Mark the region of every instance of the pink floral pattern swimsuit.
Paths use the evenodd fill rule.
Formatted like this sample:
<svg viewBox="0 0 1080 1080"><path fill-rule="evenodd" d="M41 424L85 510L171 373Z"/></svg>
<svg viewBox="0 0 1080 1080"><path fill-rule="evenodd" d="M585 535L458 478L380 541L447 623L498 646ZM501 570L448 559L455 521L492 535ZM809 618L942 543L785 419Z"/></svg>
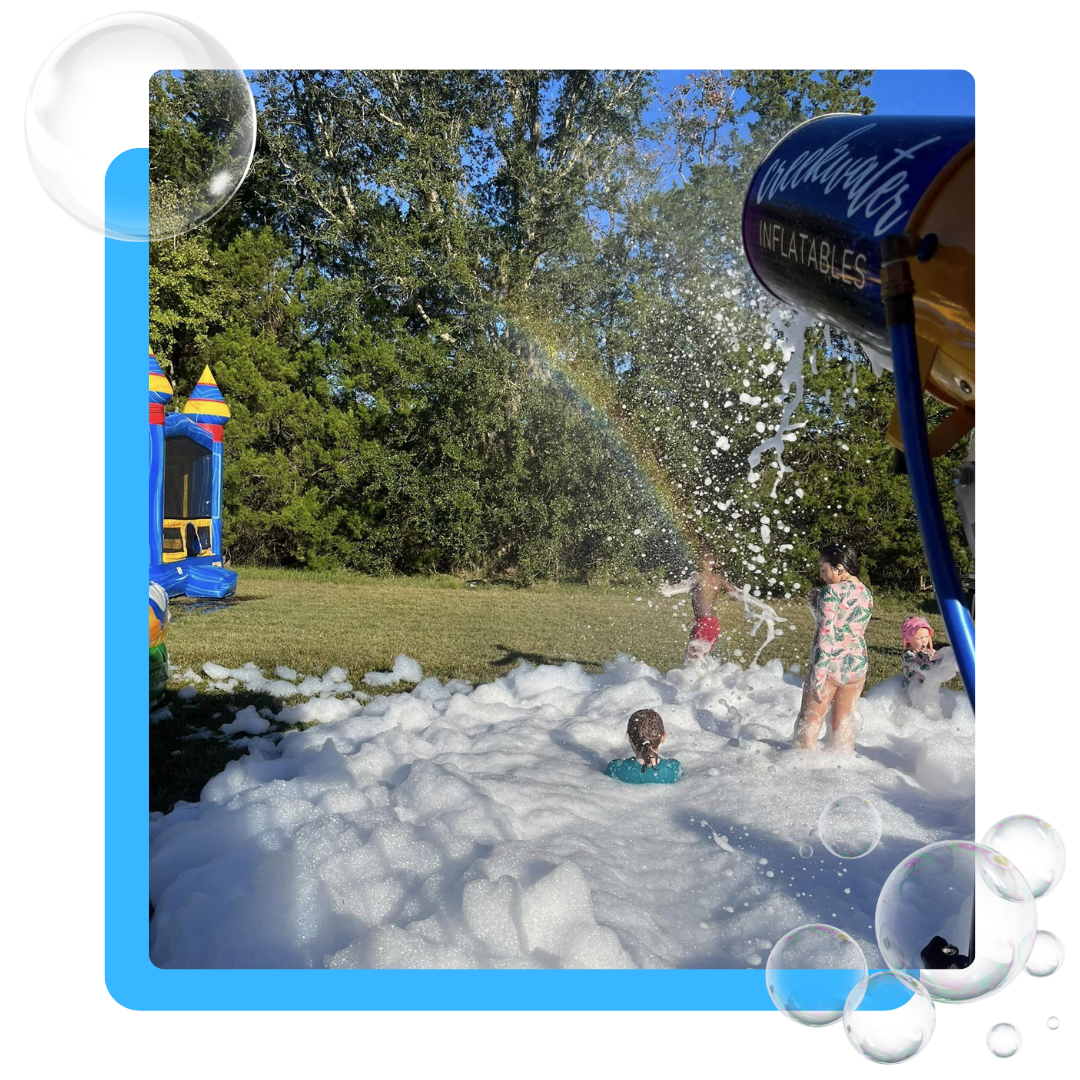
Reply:
<svg viewBox="0 0 1080 1080"><path fill-rule="evenodd" d="M865 633L873 608L873 598L869 589L859 581L843 581L821 587L813 606L817 627L811 651L810 687L820 697L828 679L845 686L867 677L868 663Z"/></svg>

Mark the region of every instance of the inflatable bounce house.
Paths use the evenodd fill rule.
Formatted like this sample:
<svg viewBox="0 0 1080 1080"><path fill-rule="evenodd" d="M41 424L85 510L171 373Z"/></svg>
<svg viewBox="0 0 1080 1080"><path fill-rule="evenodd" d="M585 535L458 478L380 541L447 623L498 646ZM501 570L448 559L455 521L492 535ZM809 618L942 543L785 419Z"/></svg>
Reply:
<svg viewBox="0 0 1080 1080"><path fill-rule="evenodd" d="M222 565L222 448L224 428L231 414L208 366L181 411L165 414L165 405L173 395L172 387L151 351L149 355L149 410L150 446L149 517L150 581L161 586L167 596L226 597L234 592L238 575Z"/></svg>

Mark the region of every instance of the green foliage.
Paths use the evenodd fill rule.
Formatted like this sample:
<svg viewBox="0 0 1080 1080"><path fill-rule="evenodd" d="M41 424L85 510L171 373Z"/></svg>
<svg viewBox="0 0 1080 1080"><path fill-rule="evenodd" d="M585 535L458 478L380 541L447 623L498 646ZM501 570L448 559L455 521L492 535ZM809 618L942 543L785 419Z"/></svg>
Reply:
<svg viewBox="0 0 1080 1080"><path fill-rule="evenodd" d="M741 201L759 156L792 125L817 112L871 109L864 92L870 72L705 72L661 100L650 71L276 71L256 74L260 126L252 173L228 208L195 233L151 246L151 344L177 388L177 406L209 363L234 415L225 440L225 543L234 560L254 565L382 573L509 574L523 580L629 580L644 572L677 572L704 542L723 551L733 574L744 570L768 592L781 591L808 571L818 537L839 530L861 550L874 580L916 589L924 569L905 479L891 475L883 432L891 406L891 384L857 371L858 396L842 394L853 346L824 349L796 421L807 424L784 458L798 469L772 496L768 453L754 476L746 458L761 437L739 395L759 396L779 418L775 344L739 243ZM150 84L152 167L166 189L220 145L191 98L196 86L165 72ZM769 558L748 557L764 513L776 524Z"/></svg>

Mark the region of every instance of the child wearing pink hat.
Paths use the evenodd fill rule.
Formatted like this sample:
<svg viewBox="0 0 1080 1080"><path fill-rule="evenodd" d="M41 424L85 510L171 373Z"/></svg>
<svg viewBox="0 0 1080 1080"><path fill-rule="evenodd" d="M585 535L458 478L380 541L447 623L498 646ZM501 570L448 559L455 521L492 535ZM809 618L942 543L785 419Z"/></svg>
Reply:
<svg viewBox="0 0 1080 1080"><path fill-rule="evenodd" d="M935 631L926 620L920 617L911 616L904 621L901 628L904 650L902 655L903 683L905 690L912 685L912 681L923 682L927 673L942 663L945 658L936 658L932 640Z"/></svg>

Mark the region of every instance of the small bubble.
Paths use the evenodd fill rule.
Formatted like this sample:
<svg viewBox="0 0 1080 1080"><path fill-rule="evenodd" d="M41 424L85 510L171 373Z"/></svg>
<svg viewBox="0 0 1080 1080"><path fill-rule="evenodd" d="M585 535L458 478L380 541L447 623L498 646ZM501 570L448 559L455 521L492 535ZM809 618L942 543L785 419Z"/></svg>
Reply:
<svg viewBox="0 0 1080 1080"><path fill-rule="evenodd" d="M1048 1018L1047 1023L1048 1028L1052 1030L1057 1030L1061 1024L1059 1020L1056 1016L1052 1016Z"/></svg>
<svg viewBox="0 0 1080 1080"><path fill-rule="evenodd" d="M1038 977L1045 977L1054 973L1060 966L1064 958L1064 946L1056 935L1048 931L1040 930L1036 935L1032 950L1024 969L1028 974Z"/></svg>
<svg viewBox="0 0 1080 1080"><path fill-rule="evenodd" d="M799 856L805 859L809 859L813 854L813 847L808 844L802 844L799 849Z"/></svg>
<svg viewBox="0 0 1080 1080"><path fill-rule="evenodd" d="M1021 1034L1014 1025L1007 1023L1000 1023L993 1026L990 1030L987 1037L987 1046L994 1055L1000 1058L1007 1058L1013 1056L1020 1048L1022 1044Z"/></svg>

